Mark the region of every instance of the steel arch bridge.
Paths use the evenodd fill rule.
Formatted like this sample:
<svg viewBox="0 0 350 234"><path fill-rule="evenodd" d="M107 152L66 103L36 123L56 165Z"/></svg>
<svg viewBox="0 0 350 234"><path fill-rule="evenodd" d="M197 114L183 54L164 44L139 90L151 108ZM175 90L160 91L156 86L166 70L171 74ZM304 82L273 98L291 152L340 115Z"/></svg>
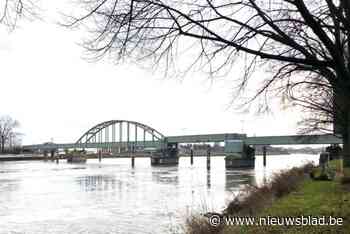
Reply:
<svg viewBox="0 0 350 234"><path fill-rule="evenodd" d="M139 149L143 149L148 147L161 148L165 142L165 136L161 133L155 129L149 126L135 121L121 120L110 120L98 124L94 126L87 131L77 140L75 144L77 148L95 148L113 152L132 151Z"/></svg>

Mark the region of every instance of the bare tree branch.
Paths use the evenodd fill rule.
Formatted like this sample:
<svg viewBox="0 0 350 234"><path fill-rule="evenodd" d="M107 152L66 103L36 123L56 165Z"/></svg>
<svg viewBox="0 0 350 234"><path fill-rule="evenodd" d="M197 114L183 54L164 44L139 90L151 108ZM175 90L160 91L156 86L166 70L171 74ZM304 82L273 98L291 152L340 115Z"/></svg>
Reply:
<svg viewBox="0 0 350 234"><path fill-rule="evenodd" d="M244 58L245 65L241 80L237 84L237 93L243 94L248 84L252 79L261 81L261 85L245 104L261 98L265 101L266 107L270 97L280 97L282 101L302 107L309 117L303 121L307 125L307 129L311 131L332 129L332 124L336 123L335 133L341 135L350 158L350 2L346 0L321 0L317 1L307 0L239 0L235 1L225 0L135 0L131 1L121 0L99 0L95 1L81 1L86 10L85 14L71 18L67 26L89 25L92 32L90 39L85 42L85 47L98 59L106 54L115 55L116 61L127 57L138 60L152 59L159 66L168 71L176 66L178 51L189 41L194 42L188 57L185 64L180 62L185 71L194 68L200 68L207 71L211 77L230 70L235 63L242 61L236 58ZM265 80L251 74L261 69L272 75Z"/></svg>
<svg viewBox="0 0 350 234"><path fill-rule="evenodd" d="M38 9L38 7L35 1L29 0L2 0L0 3L0 24L6 26L9 30L13 30L16 26L18 22L18 20L22 18L31 19L36 18L38 17L37 13Z"/></svg>
<svg viewBox="0 0 350 234"><path fill-rule="evenodd" d="M11 141L17 137L18 135L19 137L19 133L15 132L15 129L19 127L19 123L18 121L13 119L9 116L1 116L0 119L0 152L3 153L5 149L5 145L10 141Z"/></svg>

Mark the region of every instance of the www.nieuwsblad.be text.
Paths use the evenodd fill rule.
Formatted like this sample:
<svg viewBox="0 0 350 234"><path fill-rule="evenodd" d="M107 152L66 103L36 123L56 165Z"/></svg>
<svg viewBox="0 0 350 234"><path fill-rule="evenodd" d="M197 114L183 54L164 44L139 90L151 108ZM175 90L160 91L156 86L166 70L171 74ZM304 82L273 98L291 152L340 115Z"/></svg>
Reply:
<svg viewBox="0 0 350 234"><path fill-rule="evenodd" d="M318 217L312 216L284 217L269 216L263 217L236 216L225 216L218 214L212 214L208 217L210 225L216 227L220 225L237 226L319 226L317 225L324 226L330 226L343 225L343 217L321 216Z"/></svg>

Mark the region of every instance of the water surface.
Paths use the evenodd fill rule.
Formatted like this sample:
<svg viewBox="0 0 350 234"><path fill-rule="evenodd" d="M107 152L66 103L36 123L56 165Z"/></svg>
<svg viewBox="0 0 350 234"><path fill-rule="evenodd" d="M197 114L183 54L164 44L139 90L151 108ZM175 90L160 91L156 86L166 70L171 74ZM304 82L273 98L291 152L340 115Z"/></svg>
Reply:
<svg viewBox="0 0 350 234"><path fill-rule="evenodd" d="M240 188L247 184L260 184L271 176L276 171L300 165L308 161L318 161L318 155L283 155L267 157L267 168L262 167L262 157L256 156L256 168L249 170L225 170L223 157L213 157L211 161L211 171L206 171L206 157L196 157L192 167L189 158L181 157L178 166L164 167L151 167L149 158L135 158L135 168L131 168L131 159L103 159L101 163L94 159L88 160L87 164L67 164L63 159L57 164L53 162L33 161L11 162L0 162L0 234L10 233L17 234L84 234L166 233L181 233L184 220L189 214L204 211L220 211Z"/></svg>

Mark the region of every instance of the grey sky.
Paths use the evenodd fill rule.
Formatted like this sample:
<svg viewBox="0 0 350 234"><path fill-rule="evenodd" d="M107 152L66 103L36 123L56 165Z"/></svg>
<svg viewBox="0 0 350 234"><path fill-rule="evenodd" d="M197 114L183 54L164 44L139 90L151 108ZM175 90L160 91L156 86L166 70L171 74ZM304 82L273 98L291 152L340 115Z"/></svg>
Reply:
<svg viewBox="0 0 350 234"><path fill-rule="evenodd" d="M124 64L116 66L109 61L102 61L95 63L90 63L82 59L83 51L81 47L77 45L82 37L82 33L68 31L54 24L55 16L42 21L28 22L22 23L16 31L9 34L2 27L0 33L0 57L2 68L2 74L0 79L2 100L0 114L8 114L20 121L21 125L20 131L25 134L23 140L23 144L41 143L53 138L55 142L74 142L87 129L100 122L113 119L125 119L137 121L150 125L166 135L232 132L242 132L242 128L248 135L271 135L294 134L299 112L295 111L278 111L269 116L255 116L251 113L239 114L232 108L228 108L231 100L232 88L231 77L217 79L213 83L201 73L191 73L181 81L177 79L165 79L158 73L153 74L149 71L140 69L133 65ZM46 14L55 14L57 6L52 6Z"/></svg>

